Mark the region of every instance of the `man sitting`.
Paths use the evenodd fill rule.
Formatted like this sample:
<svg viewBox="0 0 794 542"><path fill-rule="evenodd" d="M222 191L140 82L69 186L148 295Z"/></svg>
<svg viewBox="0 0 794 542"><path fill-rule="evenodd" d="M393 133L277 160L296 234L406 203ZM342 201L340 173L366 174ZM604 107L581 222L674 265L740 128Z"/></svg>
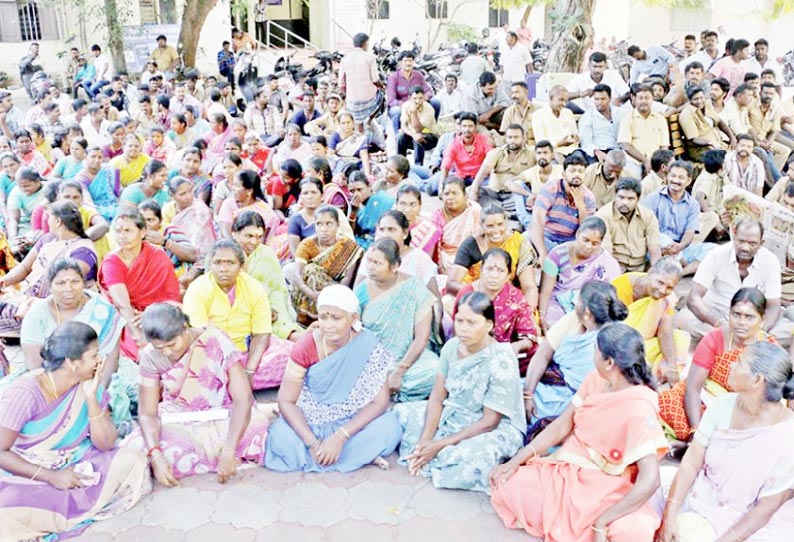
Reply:
<svg viewBox="0 0 794 542"><path fill-rule="evenodd" d="M522 172L519 179L508 182L508 188L512 193L517 216L519 221L526 231L530 228L531 220L530 210L533 208L536 197L540 192L544 184L548 181L562 179L564 172L563 167L554 161L554 147L548 140L540 140L535 145L535 155L537 164Z"/></svg>
<svg viewBox="0 0 794 542"><path fill-rule="evenodd" d="M304 127L304 131L311 136L324 136L329 137L338 129L338 117L343 105L341 97L335 93L329 93L326 100L323 114L319 117L307 123Z"/></svg>
<svg viewBox="0 0 794 542"><path fill-rule="evenodd" d="M719 239L726 234L730 223L730 217L725 214L723 203L723 188L726 183L724 164L726 150L709 150L704 153L702 157L704 168L695 181L691 193L700 206L700 220L701 230L695 238L695 242L703 241L714 230Z"/></svg>
<svg viewBox="0 0 794 542"><path fill-rule="evenodd" d="M781 130L781 122L782 110L775 85L771 83L764 83L761 87L758 101L749 107L750 134L756 138L757 145L773 158L775 168L778 172L782 171L792 151L791 148L778 140ZM776 182L781 177L773 172L772 176Z"/></svg>
<svg viewBox="0 0 794 542"><path fill-rule="evenodd" d="M470 200L478 201L483 208L489 203L499 203L509 216L515 214L513 194L508 187L508 182L517 178L525 171L534 165L536 160L534 150L525 143L525 134L523 128L516 123L507 128L505 135L505 144L488 152L472 184L470 191ZM487 186L483 186L484 179L488 179Z"/></svg>
<svg viewBox="0 0 794 542"><path fill-rule="evenodd" d="M528 100L528 88L525 82L517 82L512 84L510 88L512 104L505 109L500 128L500 133L504 134L509 126L516 123L522 127L526 135L526 143L530 145L534 145L536 140L532 126L532 116L540 107Z"/></svg>
<svg viewBox="0 0 794 542"><path fill-rule="evenodd" d="M441 186L449 173L454 171L455 175L463 179L468 186L472 182L488 152L492 147L487 136L483 134L477 133L477 116L471 112L460 113L460 121L461 131L460 135L455 137L445 152L437 182L430 182L430 188L434 193L430 195L438 195Z"/></svg>
<svg viewBox="0 0 794 542"><path fill-rule="evenodd" d="M633 100L634 110L623 118L620 125L618 136L618 142L629 157L627 165L635 179L641 177L643 171L647 174L652 170L650 160L655 151L668 148L670 144L668 124L664 116L652 111L653 95L649 86L640 86L635 92Z"/></svg>
<svg viewBox="0 0 794 542"><path fill-rule="evenodd" d="M497 83L496 75L492 72L486 71L479 76L478 84L472 86L467 94L464 110L475 113L479 124L484 129L480 131L496 130L500 129L503 112L511 102Z"/></svg>
<svg viewBox="0 0 794 542"><path fill-rule="evenodd" d="M627 53L633 60L630 72L630 83L637 83L648 77L658 76L666 80L669 78L670 66L674 64L675 59L667 50L660 46L652 45L643 50L638 45L633 45L628 48Z"/></svg>
<svg viewBox="0 0 794 542"><path fill-rule="evenodd" d="M703 153L711 149L723 149L727 148L722 138L721 132L728 137L731 147L735 146L736 140L733 133L725 122L719 118L718 114L713 108L701 88L692 88L686 93L689 103L684 106L679 116L679 124L686 140L686 146L690 159L697 161L701 161Z"/></svg>
<svg viewBox="0 0 794 542"><path fill-rule="evenodd" d="M538 261L543 261L548 251L561 243L573 240L580 223L596 211L595 197L583 183L585 170L587 165L586 159L579 153L573 153L564 160L564 176L560 179L553 179L544 184L534 203L532 211L532 221L530 231L530 238L538 254Z"/></svg>
<svg viewBox="0 0 794 542"><path fill-rule="evenodd" d="M598 84L592 90L591 100L594 106L587 109L580 118L578 132L581 139L581 147L591 160L603 161L609 151L620 147L617 141L618 132L623 113L620 108L613 106L611 102L612 91L608 85Z"/></svg>
<svg viewBox="0 0 794 542"><path fill-rule="evenodd" d="M558 160L562 161L563 157L569 155L579 147L579 135L576 120L571 110L564 107L568 100L567 90L562 85L555 85L549 92L549 105L535 112L532 117L532 124L534 135L537 140L547 140L552 142L558 155Z"/></svg>
<svg viewBox="0 0 794 542"><path fill-rule="evenodd" d="M609 87L617 105L622 102L621 98L629 93L629 87L616 70L607 69L607 58L605 54L597 51L591 54L589 58L589 71L580 73L573 77L566 86L569 94L569 98L575 106L585 111L595 106L594 96L596 91L596 87L601 85Z"/></svg>
<svg viewBox="0 0 794 542"><path fill-rule="evenodd" d="M411 98L403 104L400 125L401 129L397 139L398 154L405 156L409 147L413 147L414 162L417 166L423 164L426 151L435 147L438 142L438 130L435 118L435 110L425 99L425 94L422 86L415 86L411 91Z"/></svg>
<svg viewBox="0 0 794 542"><path fill-rule="evenodd" d="M700 208L698 204L686 190L692 180L693 169L691 163L678 159L670 167L667 177L667 184L646 198L642 204L655 213L659 223L661 236L662 255L675 257L684 266L684 274L693 274L702 258L714 245L705 243L701 244L693 243L695 234L700 228Z"/></svg>
<svg viewBox="0 0 794 542"><path fill-rule="evenodd" d="M624 177L616 182L616 193L614 201L602 206L595 214L604 221L607 227L607 234L603 241L602 246L611 253L625 271L645 271L649 263L652 265L661 258L661 241L658 221L653 212L638 203L641 190L639 182L634 178Z"/></svg>
<svg viewBox="0 0 794 542"><path fill-rule="evenodd" d="M590 165L585 172L584 183L593 193L596 199L597 208L599 208L614 200L616 187L616 183L622 172L626 163L626 157L624 151L617 149L609 151L602 164L597 162Z"/></svg>
<svg viewBox="0 0 794 542"><path fill-rule="evenodd" d="M726 155L724 166L727 181L738 187L760 196L762 195L765 178L764 166L761 159L754 155L755 139L750 134L739 134L735 151L729 151Z"/></svg>
<svg viewBox="0 0 794 542"><path fill-rule="evenodd" d="M744 287L758 288L766 298L767 302L763 328L768 331L775 327L781 316L781 277L780 264L774 253L762 246L763 228L761 223L753 219L741 219L734 228L732 242L715 248L704 258L695 275L687 300L687 307L676 316L676 327L689 332L695 340L701 338L714 328L728 324L730 300L737 290Z"/></svg>

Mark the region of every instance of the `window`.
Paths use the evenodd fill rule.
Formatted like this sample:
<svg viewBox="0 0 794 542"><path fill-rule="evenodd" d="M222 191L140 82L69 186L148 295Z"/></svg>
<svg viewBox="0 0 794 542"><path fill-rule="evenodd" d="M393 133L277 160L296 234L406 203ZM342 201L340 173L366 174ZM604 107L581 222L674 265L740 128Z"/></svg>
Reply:
<svg viewBox="0 0 794 542"><path fill-rule="evenodd" d="M427 0L427 14L430 19L446 19L448 16L448 4L447 0Z"/></svg>
<svg viewBox="0 0 794 542"><path fill-rule="evenodd" d="M54 7L42 5L32 0L0 0L0 42L11 42L49 40L57 40L60 36L56 13Z"/></svg>
<svg viewBox="0 0 794 542"><path fill-rule="evenodd" d="M506 24L508 24L509 10L505 9L496 9L492 7L489 7L489 28L500 28Z"/></svg>
<svg viewBox="0 0 794 542"><path fill-rule="evenodd" d="M684 8L675 8L670 10L670 15L671 19L670 28L672 31L685 32L698 32L704 28L710 28L711 24L711 10L707 9L699 10L692 10Z"/></svg>
<svg viewBox="0 0 794 542"><path fill-rule="evenodd" d="M390 4L389 0L367 0L367 13L368 19L390 19Z"/></svg>

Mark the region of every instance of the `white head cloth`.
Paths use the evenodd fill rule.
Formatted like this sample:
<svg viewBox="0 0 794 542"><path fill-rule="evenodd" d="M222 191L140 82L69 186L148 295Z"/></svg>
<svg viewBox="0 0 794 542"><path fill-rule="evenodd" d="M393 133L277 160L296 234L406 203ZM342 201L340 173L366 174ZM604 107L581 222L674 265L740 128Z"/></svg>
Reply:
<svg viewBox="0 0 794 542"><path fill-rule="evenodd" d="M325 287L319 294L316 305L318 309L324 306L337 308L350 314L359 314L360 310L359 302L357 297L351 289L342 285L335 284Z"/></svg>

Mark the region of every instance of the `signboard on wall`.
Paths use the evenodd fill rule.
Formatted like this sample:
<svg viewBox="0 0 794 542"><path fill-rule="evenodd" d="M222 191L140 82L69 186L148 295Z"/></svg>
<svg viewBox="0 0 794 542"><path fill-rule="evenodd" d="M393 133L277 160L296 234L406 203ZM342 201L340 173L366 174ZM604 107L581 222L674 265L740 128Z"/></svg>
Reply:
<svg viewBox="0 0 794 542"><path fill-rule="evenodd" d="M148 24L150 25L124 26L124 53L128 72L140 72L144 69L146 62L157 45L156 39L158 35L165 35L167 39L167 44L176 48L180 31L180 24Z"/></svg>

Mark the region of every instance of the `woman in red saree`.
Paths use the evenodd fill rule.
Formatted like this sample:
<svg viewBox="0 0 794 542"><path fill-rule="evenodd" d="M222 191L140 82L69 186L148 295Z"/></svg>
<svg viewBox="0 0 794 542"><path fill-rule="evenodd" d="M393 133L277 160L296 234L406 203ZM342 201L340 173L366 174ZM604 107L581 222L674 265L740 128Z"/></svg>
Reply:
<svg viewBox="0 0 794 542"><path fill-rule="evenodd" d="M660 486L659 463L666 450L666 441L659 422L657 399L652 375L645 361L643 339L637 331L621 323L611 323L603 327L598 333L594 362L596 370L588 375L564 413L546 428L510 461L494 469L490 475L492 505L507 527L526 530L532 536L552 542L651 542L661 519L648 501ZM558 446L558 450L550 455L549 449Z"/></svg>
<svg viewBox="0 0 794 542"><path fill-rule="evenodd" d="M133 360L137 360L138 347L144 344L145 340L139 325L140 315L149 305L160 302L181 302L180 290L173 265L163 249L157 248L143 240L146 233L146 223L139 211L123 209L119 212L113 223L114 235L119 248L110 253L103 261L99 273L100 286L125 319L126 325L122 337L121 347L122 353ZM171 241L166 240L166 245Z"/></svg>

